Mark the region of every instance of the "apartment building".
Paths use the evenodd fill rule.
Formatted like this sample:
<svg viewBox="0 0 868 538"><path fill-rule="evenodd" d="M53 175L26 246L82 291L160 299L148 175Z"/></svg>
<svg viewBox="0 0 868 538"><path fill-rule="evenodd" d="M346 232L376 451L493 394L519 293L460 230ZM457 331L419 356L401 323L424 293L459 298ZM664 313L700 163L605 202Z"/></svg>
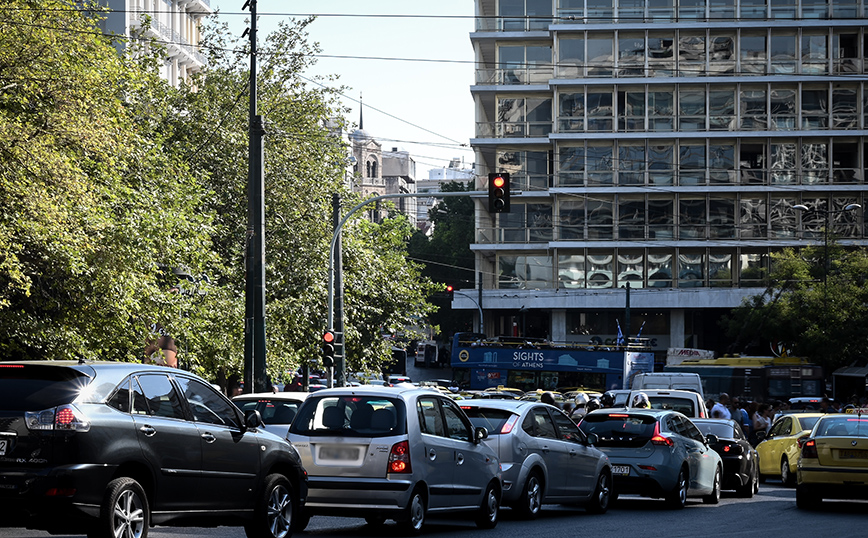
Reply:
<svg viewBox="0 0 868 538"><path fill-rule="evenodd" d="M199 49L201 19L213 13L209 0L103 0L110 10L106 19L102 23L103 30L116 35L131 36L145 28L144 37L155 40L166 49L167 58L160 72L161 76L176 87L193 74L203 69L206 64L206 59ZM126 45L126 41L119 40L118 45L121 49Z"/></svg>
<svg viewBox="0 0 868 538"><path fill-rule="evenodd" d="M476 268L482 275L486 334L514 334L570 342L613 339L630 314L625 333L651 338L654 348L693 347L721 350L728 345L717 323L722 313L762 290L771 252L823 242L827 219L829 234L844 245L865 246L866 162L868 155L868 96L865 73L868 68L868 0L476 0L476 29L471 35L477 66L472 92L476 113L476 136L472 141L479 175L477 190L486 190L487 172L510 172L513 193L510 213L489 215L484 199L477 202ZM454 296L455 307L476 310L475 292Z"/></svg>

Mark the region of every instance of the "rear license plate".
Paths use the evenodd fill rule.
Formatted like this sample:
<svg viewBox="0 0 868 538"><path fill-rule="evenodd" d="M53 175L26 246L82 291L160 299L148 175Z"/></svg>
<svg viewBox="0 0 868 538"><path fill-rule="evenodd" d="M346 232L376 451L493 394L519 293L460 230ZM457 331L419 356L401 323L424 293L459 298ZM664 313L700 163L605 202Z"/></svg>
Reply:
<svg viewBox="0 0 868 538"><path fill-rule="evenodd" d="M612 471L613 475L618 475L625 476L630 474L630 465L612 465Z"/></svg>
<svg viewBox="0 0 868 538"><path fill-rule="evenodd" d="M324 460L345 461L354 461L358 459L360 451L358 447L328 446L322 446L319 451L319 457Z"/></svg>
<svg viewBox="0 0 868 538"><path fill-rule="evenodd" d="M860 450L839 450L839 458L844 459L864 459L868 458L868 451Z"/></svg>
<svg viewBox="0 0 868 538"><path fill-rule="evenodd" d="M0 438L0 456L5 455L6 455L9 444L9 440Z"/></svg>

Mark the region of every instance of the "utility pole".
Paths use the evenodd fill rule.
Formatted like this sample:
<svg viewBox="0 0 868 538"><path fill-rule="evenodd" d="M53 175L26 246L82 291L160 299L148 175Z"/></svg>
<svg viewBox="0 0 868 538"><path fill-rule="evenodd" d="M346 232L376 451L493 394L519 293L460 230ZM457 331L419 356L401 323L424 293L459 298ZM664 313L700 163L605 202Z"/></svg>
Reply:
<svg viewBox="0 0 868 538"><path fill-rule="evenodd" d="M264 187L264 160L263 137L264 133L263 118L257 112L257 89L256 85L257 73L257 0L247 0L242 9L250 8L251 16L250 28L244 33L249 33L250 43L249 136L248 200L248 223L245 254L246 283L245 292L245 345L244 370L245 392L264 392L270 390L266 382L265 332L265 294Z"/></svg>

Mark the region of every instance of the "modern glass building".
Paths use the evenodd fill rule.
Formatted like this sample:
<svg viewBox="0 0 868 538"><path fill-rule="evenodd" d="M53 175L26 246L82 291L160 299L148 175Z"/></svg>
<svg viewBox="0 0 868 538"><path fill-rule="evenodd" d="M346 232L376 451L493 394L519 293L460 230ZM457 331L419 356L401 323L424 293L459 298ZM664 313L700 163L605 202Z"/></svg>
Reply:
<svg viewBox="0 0 868 538"><path fill-rule="evenodd" d="M512 334L570 342L615 338L620 324L626 334L652 338L655 349L690 346L722 351L727 344L716 322L722 313L761 290L771 251L823 242L828 218L830 234L844 245L866 245L863 209L843 211L849 204L867 205L865 173L868 156L868 0L476 0L476 29L471 35L477 66L472 93L476 107L476 138L472 140L479 174L477 189L485 191L488 172L510 172L513 193L510 213L489 215L484 199L477 202L476 267L482 278L486 334ZM455 295L454 307L476 309L478 289ZM799 204L818 211L798 211Z"/></svg>

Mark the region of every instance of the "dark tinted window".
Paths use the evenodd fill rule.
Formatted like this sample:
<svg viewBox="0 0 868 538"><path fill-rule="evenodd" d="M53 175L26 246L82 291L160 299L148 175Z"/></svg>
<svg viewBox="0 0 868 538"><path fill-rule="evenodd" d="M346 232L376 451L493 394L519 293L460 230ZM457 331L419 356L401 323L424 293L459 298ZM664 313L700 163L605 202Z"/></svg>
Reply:
<svg viewBox="0 0 868 538"><path fill-rule="evenodd" d="M556 425L559 438L568 441L580 441L584 439L576 424L568 417L562 413L558 412L551 412L552 416Z"/></svg>
<svg viewBox="0 0 868 538"><path fill-rule="evenodd" d="M695 402L689 399L665 396L654 396L650 398L651 409L673 410L681 413L687 416L696 416Z"/></svg>
<svg viewBox="0 0 868 538"><path fill-rule="evenodd" d="M201 382L182 377L176 377L177 381L181 387L195 421L240 428L240 419L234 405L229 402L211 387Z"/></svg>
<svg viewBox="0 0 868 538"><path fill-rule="evenodd" d="M167 376L162 374L149 374L137 376L147 408L149 415L183 419L184 415L180 399L174 387Z"/></svg>
<svg viewBox="0 0 868 538"><path fill-rule="evenodd" d="M320 397L311 396L304 402L292 423L289 431L296 434L315 436L372 437L406 434L406 412L404 403L402 399L377 396L344 395L338 396L331 395Z"/></svg>
<svg viewBox="0 0 868 538"><path fill-rule="evenodd" d="M731 423L696 422L695 424L704 435L712 434L720 438L729 439L741 439L740 428L738 430L734 429Z"/></svg>
<svg viewBox="0 0 868 538"><path fill-rule="evenodd" d="M472 441L471 428L459 407L451 401L444 400L440 400L443 408L447 433L450 438L459 440Z"/></svg>
<svg viewBox="0 0 868 538"><path fill-rule="evenodd" d="M513 416L513 413L507 410L493 409L487 409L469 406L463 406L462 408L470 419L474 427L485 427L488 431L490 435L499 435L508 419Z"/></svg>
<svg viewBox="0 0 868 538"><path fill-rule="evenodd" d="M580 428L584 434L595 433L599 439L597 446L640 447L649 442L654 433L656 419L652 416L636 414L616 413L586 415L580 424Z"/></svg>
<svg viewBox="0 0 868 538"><path fill-rule="evenodd" d="M16 365L0 365L0 392L3 396L1 408L8 411L37 411L72 402L79 394L81 390L91 382L91 378L79 371L71 368L44 366Z"/></svg>
<svg viewBox="0 0 868 538"><path fill-rule="evenodd" d="M130 389L129 391L130 380L128 379L119 385L116 391L107 402L108 405L124 413L129 413L131 408L130 405Z"/></svg>

